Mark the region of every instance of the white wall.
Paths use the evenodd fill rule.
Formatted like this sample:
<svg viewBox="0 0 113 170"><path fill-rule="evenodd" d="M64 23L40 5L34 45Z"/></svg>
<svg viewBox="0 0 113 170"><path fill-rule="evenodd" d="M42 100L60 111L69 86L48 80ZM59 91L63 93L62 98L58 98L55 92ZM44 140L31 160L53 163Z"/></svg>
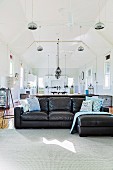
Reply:
<svg viewBox="0 0 113 170"><path fill-rule="evenodd" d="M7 88L9 87L8 84L8 78L10 75L10 54L12 55L13 59L13 77L15 77L15 73L18 73L20 77L20 64L21 62L25 63L23 65L25 69L26 70L26 68L29 68L29 69L27 69L28 70L30 70L30 68L31 67L28 67L26 63L24 62L26 61L22 61L22 58L20 61L21 56L19 56L15 53L14 52L12 53L10 48L3 42L0 42L0 88L3 87ZM14 101L19 99L20 95L20 81L19 79L15 81L15 78L14 80L13 87L11 89L13 97L13 99Z"/></svg>
<svg viewBox="0 0 113 170"><path fill-rule="evenodd" d="M0 87L7 87L7 82L6 77L9 76L9 71L10 67L9 62L10 62L9 51L8 47L5 43L1 42L0 43Z"/></svg>
<svg viewBox="0 0 113 170"><path fill-rule="evenodd" d="M99 94L100 93L101 94L112 95L113 89L113 51L111 51L110 54L110 68L111 72L110 79L110 89L104 89L104 68L105 56L107 56L103 54L103 56L97 58L97 93Z"/></svg>
<svg viewBox="0 0 113 170"><path fill-rule="evenodd" d="M7 47L7 45L3 44L5 43L0 42L0 76L8 76L9 72L9 60L8 55L9 51Z"/></svg>
<svg viewBox="0 0 113 170"><path fill-rule="evenodd" d="M12 53L10 48L5 43L1 42L0 43L0 76L5 76L3 77L8 76L9 76L10 72L10 53L13 57L13 62L14 66L13 70L13 74L18 73L19 73L20 61L19 55L18 57L16 54Z"/></svg>

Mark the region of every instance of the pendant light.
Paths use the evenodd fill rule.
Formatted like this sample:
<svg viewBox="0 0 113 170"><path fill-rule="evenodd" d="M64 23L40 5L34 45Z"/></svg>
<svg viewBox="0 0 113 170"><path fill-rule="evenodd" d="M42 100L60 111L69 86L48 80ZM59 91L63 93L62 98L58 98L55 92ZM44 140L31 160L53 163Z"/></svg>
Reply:
<svg viewBox="0 0 113 170"><path fill-rule="evenodd" d="M78 51L84 51L84 47L80 45L78 48ZM82 26L80 26L80 41L82 41L81 36L81 30Z"/></svg>
<svg viewBox="0 0 113 170"><path fill-rule="evenodd" d="M28 25L28 29L32 30L36 30L37 29L37 25L34 21L33 23L33 0L32 1L32 23L31 21Z"/></svg>
<svg viewBox="0 0 113 170"><path fill-rule="evenodd" d="M78 47L78 51L84 51L84 47L80 46Z"/></svg>
<svg viewBox="0 0 113 170"><path fill-rule="evenodd" d="M55 76L58 80L60 78L61 74L61 70L59 66L59 40L58 38L57 49L57 68L55 72Z"/></svg>
<svg viewBox="0 0 113 170"><path fill-rule="evenodd" d="M98 30L104 29L104 27L105 27L103 23L99 21L99 22L95 24L95 29Z"/></svg>
<svg viewBox="0 0 113 170"><path fill-rule="evenodd" d="M43 47L39 45L37 48L37 51L43 51Z"/></svg>
<svg viewBox="0 0 113 170"><path fill-rule="evenodd" d="M37 51L41 52L42 50L43 52L43 48L40 44L37 48ZM40 30L39 32L39 44L40 42ZM39 29L41 29L41 26L39 26Z"/></svg>
<svg viewBox="0 0 113 170"><path fill-rule="evenodd" d="M99 23L98 21L95 25L95 29L97 30L101 30L104 29L105 26L104 23L103 24L100 20L100 0L99 1Z"/></svg>

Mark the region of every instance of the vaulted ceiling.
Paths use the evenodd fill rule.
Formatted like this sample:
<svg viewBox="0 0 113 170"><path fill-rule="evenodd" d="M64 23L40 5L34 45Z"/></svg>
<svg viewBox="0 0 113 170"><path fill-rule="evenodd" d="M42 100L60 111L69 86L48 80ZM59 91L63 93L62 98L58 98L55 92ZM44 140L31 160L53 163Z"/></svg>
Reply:
<svg viewBox="0 0 113 170"><path fill-rule="evenodd" d="M64 67L64 60L66 54L67 66L69 68L77 68L91 60L96 57L103 55L112 49L113 43L113 9L112 11L113 4L113 0L56 0L33 0L33 21L37 23L38 29L34 31L31 31L27 29L28 23L32 21L32 0L0 0L0 40L6 42L12 50L22 58L29 64L34 68L48 68L48 56L49 54L50 66L52 68L56 67L57 61L56 62L57 46L57 40L59 37L60 41L60 63L61 67ZM105 28L100 31L95 30L94 27L95 23L100 19L105 24ZM43 46L43 51L38 53L37 49L39 45ZM80 52L77 50L80 45L84 46L84 51ZM80 31L80 26L82 27Z"/></svg>

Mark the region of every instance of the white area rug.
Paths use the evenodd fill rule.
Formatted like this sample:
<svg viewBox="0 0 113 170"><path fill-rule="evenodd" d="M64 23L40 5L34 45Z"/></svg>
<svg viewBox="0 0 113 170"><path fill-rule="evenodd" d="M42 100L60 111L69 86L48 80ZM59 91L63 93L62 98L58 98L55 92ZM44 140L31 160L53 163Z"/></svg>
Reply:
<svg viewBox="0 0 113 170"><path fill-rule="evenodd" d="M0 130L0 170L113 170L113 137L89 137L79 138L78 134L70 135L69 130L61 129L46 129L48 130L40 129L29 129L25 130Z"/></svg>

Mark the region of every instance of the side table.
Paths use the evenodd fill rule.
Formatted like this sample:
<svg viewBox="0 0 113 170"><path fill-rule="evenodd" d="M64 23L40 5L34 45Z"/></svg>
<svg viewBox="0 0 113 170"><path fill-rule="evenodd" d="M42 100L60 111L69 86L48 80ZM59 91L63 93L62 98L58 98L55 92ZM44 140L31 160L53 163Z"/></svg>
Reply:
<svg viewBox="0 0 113 170"><path fill-rule="evenodd" d="M0 128L4 127L3 126L3 114L5 113L0 112Z"/></svg>
<svg viewBox="0 0 113 170"><path fill-rule="evenodd" d="M109 109L109 113L113 114L113 106L108 107Z"/></svg>
<svg viewBox="0 0 113 170"><path fill-rule="evenodd" d="M109 109L109 113L113 114L113 106L108 106L104 107Z"/></svg>

